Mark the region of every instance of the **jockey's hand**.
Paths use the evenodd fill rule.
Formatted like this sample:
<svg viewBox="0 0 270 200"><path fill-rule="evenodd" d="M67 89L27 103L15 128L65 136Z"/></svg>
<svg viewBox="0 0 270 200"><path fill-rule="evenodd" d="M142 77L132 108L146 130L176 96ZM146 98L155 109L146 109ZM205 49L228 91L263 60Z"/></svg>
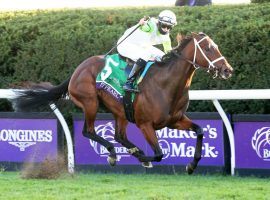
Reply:
<svg viewBox="0 0 270 200"><path fill-rule="evenodd" d="M145 25L150 18L149 16L144 16L141 20L140 18L139 24L141 25Z"/></svg>

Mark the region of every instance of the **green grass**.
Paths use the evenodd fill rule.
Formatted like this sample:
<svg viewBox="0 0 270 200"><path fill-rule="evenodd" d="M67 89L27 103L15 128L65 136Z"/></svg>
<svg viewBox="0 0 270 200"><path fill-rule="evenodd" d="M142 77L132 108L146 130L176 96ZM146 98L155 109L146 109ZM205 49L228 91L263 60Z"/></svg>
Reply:
<svg viewBox="0 0 270 200"><path fill-rule="evenodd" d="M250 199L270 199L270 186L269 179L261 179L253 177L245 178L241 177L219 176L209 175L205 176L195 175L190 176L186 175L155 175L135 174L131 175L123 174L101 174L97 173L85 174L76 174L73 178L69 176L65 176L55 180L22 179L19 173L11 172L2 172L0 175L0 199L10 199L31 200L64 199L62 200L76 199L80 200L87 199L119 199L153 199L157 200L166 199L208 199L241 199L245 200Z"/></svg>

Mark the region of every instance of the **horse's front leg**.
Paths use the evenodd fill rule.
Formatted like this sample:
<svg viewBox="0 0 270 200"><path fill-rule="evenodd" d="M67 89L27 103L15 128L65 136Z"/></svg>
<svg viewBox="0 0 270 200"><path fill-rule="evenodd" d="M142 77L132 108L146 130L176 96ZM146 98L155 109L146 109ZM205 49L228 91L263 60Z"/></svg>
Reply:
<svg viewBox="0 0 270 200"><path fill-rule="evenodd" d="M142 162L150 162L152 161L159 162L162 160L163 154L158 142L158 140L154 129L151 123L146 123L144 124L140 124L139 128L140 128L143 133L145 138L151 147L154 152L155 155L153 156L143 156L139 157L139 160Z"/></svg>
<svg viewBox="0 0 270 200"><path fill-rule="evenodd" d="M174 128L181 130L190 130L195 132L197 136L196 146L195 150L194 157L193 161L189 163L186 167L186 172L187 170L188 174L192 174L193 172L196 168L201 158L202 150L203 135L203 131L201 127L198 125L192 122L189 118L184 115L173 127Z"/></svg>
<svg viewBox="0 0 270 200"><path fill-rule="evenodd" d="M127 120L117 118L116 120L115 131L115 135L114 139L128 149L128 152L135 157L139 159L146 154L138 147L128 140L127 136L126 135L126 129L128 122ZM151 168L153 167L151 162L142 162L142 166L147 168Z"/></svg>

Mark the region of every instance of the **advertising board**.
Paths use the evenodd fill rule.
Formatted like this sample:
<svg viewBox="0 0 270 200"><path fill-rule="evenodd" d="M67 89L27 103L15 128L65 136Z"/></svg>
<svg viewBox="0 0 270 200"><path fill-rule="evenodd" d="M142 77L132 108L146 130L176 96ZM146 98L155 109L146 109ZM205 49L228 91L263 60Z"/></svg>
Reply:
<svg viewBox="0 0 270 200"><path fill-rule="evenodd" d="M196 140L196 136L195 132L184 130L180 130L170 129L166 127L160 130L157 130L156 133L159 143L164 155L162 162L155 162L154 165L186 165L188 162L192 161L195 150ZM224 166L224 152L223 129L223 121L215 115L215 117L209 118L209 113L205 114L206 118L202 114L193 121L203 128L204 136L202 155L200 165L209 166ZM95 142L82 136L82 131L84 123L84 119L79 115L74 115L73 121L74 127L75 157L75 165L107 165L107 159L108 153L107 149ZM114 140L115 124L111 115L104 118L100 117L95 123L95 129L96 133L114 144L117 155L117 165L140 165L139 161L128 153L127 149ZM127 129L127 135L129 140L145 152L146 155L154 155L152 150L146 141L141 131L137 128L135 124L129 123Z"/></svg>
<svg viewBox="0 0 270 200"><path fill-rule="evenodd" d="M17 163L30 162L42 162L46 158L56 158L58 149L57 128L57 119L50 113L0 113L0 162L13 162Z"/></svg>

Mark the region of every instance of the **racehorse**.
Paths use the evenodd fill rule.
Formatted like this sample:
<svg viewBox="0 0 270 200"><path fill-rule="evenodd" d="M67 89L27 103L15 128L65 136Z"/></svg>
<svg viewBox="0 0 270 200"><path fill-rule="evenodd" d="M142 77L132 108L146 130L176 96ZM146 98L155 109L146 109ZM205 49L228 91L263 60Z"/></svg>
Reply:
<svg viewBox="0 0 270 200"><path fill-rule="evenodd" d="M148 156L140 149L127 139L126 128L128 124L123 104L103 90L97 89L96 84L96 78L103 68L105 63L104 56L93 56L88 58L77 67L71 77L59 85L47 90L35 90L22 93L19 97L20 106L34 105L35 103L44 104L59 99L68 93L72 101L83 110L85 118L85 126L83 134L92 140L97 142L105 147L109 151L108 162L112 165L116 165L116 153L113 144L101 137L95 132L94 123L100 102L103 103L112 113L115 119L115 140L121 144L146 167L152 167L152 161L161 162L163 155L155 131L164 127L181 130L190 130L196 132L197 138L195 151L193 161L186 166L187 173L191 174L197 166L200 159L202 151L203 131L201 127L190 120L185 114L188 107L189 97L188 93L194 73L198 68L205 69L214 77L218 77L222 79L227 79L232 76L233 69L227 61L221 54L217 46L210 37L203 33L193 33L189 36L186 36L177 47L163 57L161 62L154 63L145 76L139 86L140 93L136 94L133 105L135 123L142 133L154 152L154 156Z"/></svg>

